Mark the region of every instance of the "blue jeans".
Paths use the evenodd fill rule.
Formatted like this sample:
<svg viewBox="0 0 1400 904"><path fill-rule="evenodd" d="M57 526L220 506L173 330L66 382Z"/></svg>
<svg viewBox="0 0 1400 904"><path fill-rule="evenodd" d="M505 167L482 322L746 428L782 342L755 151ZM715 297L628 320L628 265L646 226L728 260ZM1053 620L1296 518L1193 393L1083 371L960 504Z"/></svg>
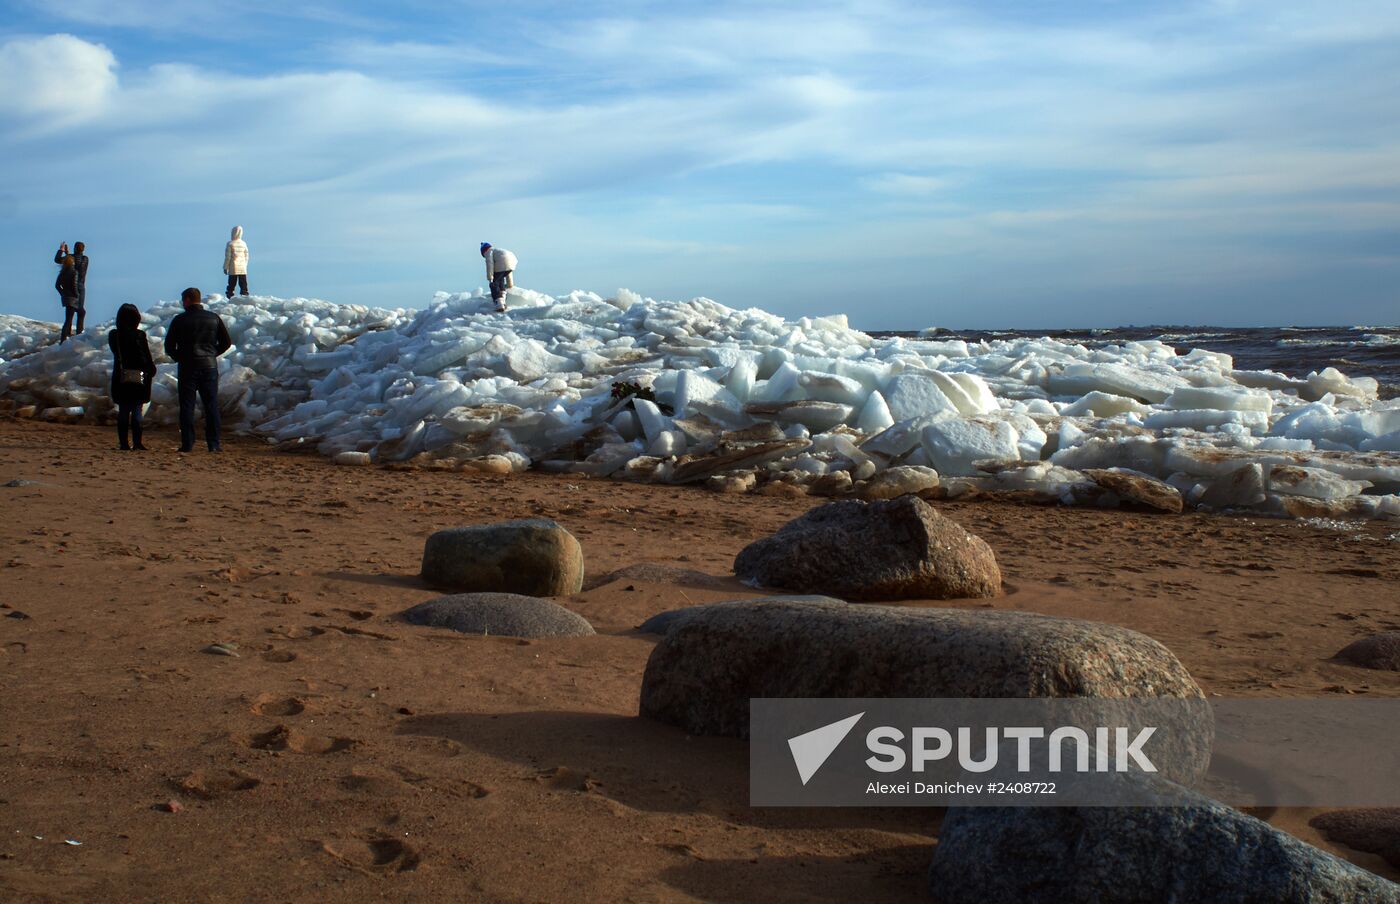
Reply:
<svg viewBox="0 0 1400 904"><path fill-rule="evenodd" d="M205 437L209 450L220 449L221 418L218 403L218 368L194 368L181 364L177 372L181 450L193 449L194 437L195 402L197 396L203 410L205 425Z"/></svg>

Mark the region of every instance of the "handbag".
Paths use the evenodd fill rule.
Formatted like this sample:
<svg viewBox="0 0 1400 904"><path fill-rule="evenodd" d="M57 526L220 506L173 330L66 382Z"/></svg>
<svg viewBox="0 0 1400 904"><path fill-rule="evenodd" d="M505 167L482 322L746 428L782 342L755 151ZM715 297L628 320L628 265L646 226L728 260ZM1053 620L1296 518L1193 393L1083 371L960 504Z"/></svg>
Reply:
<svg viewBox="0 0 1400 904"><path fill-rule="evenodd" d="M120 343L118 343L117 350L117 383L120 385L143 385L145 381L145 373L140 369L132 369L123 367L120 352Z"/></svg>

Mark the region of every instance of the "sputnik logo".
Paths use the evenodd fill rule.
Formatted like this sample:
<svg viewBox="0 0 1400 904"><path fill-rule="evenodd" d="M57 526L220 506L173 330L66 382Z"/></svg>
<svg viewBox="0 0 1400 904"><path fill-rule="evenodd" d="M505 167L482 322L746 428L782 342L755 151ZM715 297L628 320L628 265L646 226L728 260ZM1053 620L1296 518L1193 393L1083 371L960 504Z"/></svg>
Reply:
<svg viewBox="0 0 1400 904"><path fill-rule="evenodd" d="M866 713L863 712L788 739L788 744L802 783L804 787Z"/></svg>

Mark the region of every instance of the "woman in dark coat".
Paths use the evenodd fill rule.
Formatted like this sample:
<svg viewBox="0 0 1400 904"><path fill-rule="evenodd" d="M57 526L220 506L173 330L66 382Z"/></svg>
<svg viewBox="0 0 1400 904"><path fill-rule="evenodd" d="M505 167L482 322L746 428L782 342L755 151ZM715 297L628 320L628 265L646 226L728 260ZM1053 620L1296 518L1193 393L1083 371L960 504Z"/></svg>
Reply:
<svg viewBox="0 0 1400 904"><path fill-rule="evenodd" d="M79 314L79 331L81 332L82 317L79 313L80 305L77 268L74 257L70 255L63 258L61 270L56 280L55 287L59 294L61 302L65 310L65 320L61 331L60 344L72 335L72 325L75 314Z"/></svg>
<svg viewBox="0 0 1400 904"><path fill-rule="evenodd" d="M145 450L142 440L141 408L151 400L152 381L157 371L147 341L147 334L140 329L140 311L130 303L121 305L116 318L116 327L109 332L108 337L114 360L111 388L112 399L118 406L118 433L121 450ZM135 444L128 445L128 432Z"/></svg>

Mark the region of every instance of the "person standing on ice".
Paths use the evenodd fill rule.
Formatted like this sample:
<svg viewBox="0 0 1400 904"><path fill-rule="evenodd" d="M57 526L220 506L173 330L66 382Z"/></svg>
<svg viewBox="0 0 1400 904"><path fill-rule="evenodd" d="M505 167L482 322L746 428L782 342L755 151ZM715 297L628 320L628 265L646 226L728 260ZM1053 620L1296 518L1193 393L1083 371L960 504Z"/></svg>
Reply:
<svg viewBox="0 0 1400 904"><path fill-rule="evenodd" d="M82 333L84 312L80 305L75 258L70 254L61 259L62 268L55 282L55 288L59 294L61 303L65 310L65 318L60 337L60 345L74 334L72 329L74 316L77 315L77 332Z"/></svg>
<svg viewBox="0 0 1400 904"><path fill-rule="evenodd" d="M89 259L85 252L85 244L79 241L74 243L71 255L74 262L76 273L78 323L76 332L81 333L83 329L83 318L85 314L85 281L89 263ZM70 254L68 243L62 242L54 257L54 263L61 265Z"/></svg>
<svg viewBox="0 0 1400 904"><path fill-rule="evenodd" d="M236 282L240 290L240 295L245 297L249 295L247 276L247 267L249 256L248 245L242 240L243 226L232 227L230 240L226 245L223 271L227 276L226 298L231 299Z"/></svg>
<svg viewBox="0 0 1400 904"><path fill-rule="evenodd" d="M506 308L504 300L507 289L514 287L513 272L517 264L517 257L510 250L494 248L490 243L481 243L480 250L485 262L487 276L496 312L504 312Z"/></svg>
<svg viewBox="0 0 1400 904"><path fill-rule="evenodd" d="M200 401L205 420L205 438L210 452L221 452L221 422L218 404L218 379L217 358L232 346L231 338L223 321L219 316L203 307L199 288L189 287L182 292L181 301L185 310L171 321L164 344L166 354L178 364L177 375L181 440L180 452L191 452L194 444L194 414L196 395Z"/></svg>

